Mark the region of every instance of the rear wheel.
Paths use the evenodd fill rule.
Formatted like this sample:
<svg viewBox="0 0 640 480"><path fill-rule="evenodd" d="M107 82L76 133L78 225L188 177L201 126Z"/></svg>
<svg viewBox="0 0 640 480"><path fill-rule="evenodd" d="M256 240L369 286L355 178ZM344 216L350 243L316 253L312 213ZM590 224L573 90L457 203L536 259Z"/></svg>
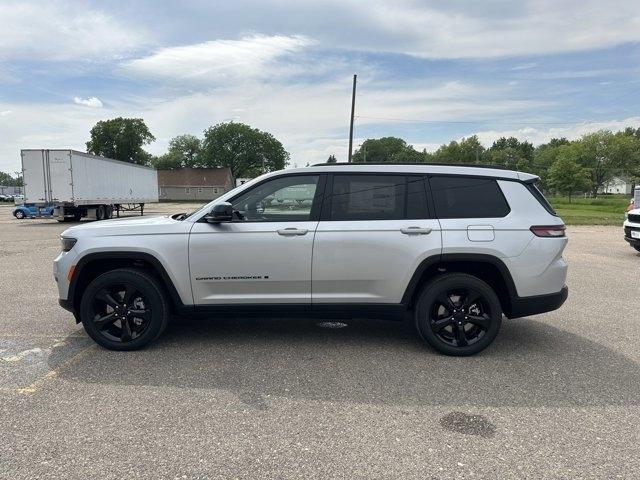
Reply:
<svg viewBox="0 0 640 480"><path fill-rule="evenodd" d="M105 206L103 205L99 205L96 209L96 220L101 220L105 219L106 213Z"/></svg>
<svg viewBox="0 0 640 480"><path fill-rule="evenodd" d="M91 282L83 294L80 307L81 320L88 335L101 346L111 350L133 350L141 348L153 341L162 333L168 322L169 310L158 281L143 271L131 269L117 269L101 275Z"/></svg>
<svg viewBox="0 0 640 480"><path fill-rule="evenodd" d="M436 278L424 287L419 297L415 311L415 321L418 332L427 343L439 352L447 355L464 356L475 354L486 348L495 338L501 325L502 311L498 297L490 286L483 281L472 275L452 273Z"/></svg>

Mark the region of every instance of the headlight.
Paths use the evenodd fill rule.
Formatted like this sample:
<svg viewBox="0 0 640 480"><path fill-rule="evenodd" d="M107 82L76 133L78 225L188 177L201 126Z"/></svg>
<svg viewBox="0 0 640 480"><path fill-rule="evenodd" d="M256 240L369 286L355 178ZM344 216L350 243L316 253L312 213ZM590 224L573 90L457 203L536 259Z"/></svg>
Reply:
<svg viewBox="0 0 640 480"><path fill-rule="evenodd" d="M66 252L70 251L76 243L78 239L67 237L61 237L62 251Z"/></svg>

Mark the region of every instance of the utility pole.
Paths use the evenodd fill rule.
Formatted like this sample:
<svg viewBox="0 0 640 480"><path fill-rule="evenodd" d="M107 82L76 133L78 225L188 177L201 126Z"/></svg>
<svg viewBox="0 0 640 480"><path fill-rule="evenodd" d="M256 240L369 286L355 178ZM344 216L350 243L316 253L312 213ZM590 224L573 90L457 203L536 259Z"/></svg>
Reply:
<svg viewBox="0 0 640 480"><path fill-rule="evenodd" d="M353 76L352 99L351 108L350 125L349 140L348 161L350 164L352 160L353 133L354 121L355 102L356 88L357 76L355 73Z"/></svg>

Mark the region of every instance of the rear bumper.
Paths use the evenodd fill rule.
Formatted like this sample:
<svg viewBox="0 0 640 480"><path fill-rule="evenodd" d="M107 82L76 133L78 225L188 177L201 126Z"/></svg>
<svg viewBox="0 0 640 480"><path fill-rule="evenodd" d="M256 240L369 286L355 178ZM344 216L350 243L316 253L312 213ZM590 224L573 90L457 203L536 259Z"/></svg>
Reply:
<svg viewBox="0 0 640 480"><path fill-rule="evenodd" d="M568 296L568 287L564 286L559 292L551 294L540 295L525 297L511 297L511 307L510 312L506 313L508 318L518 318L548 312L558 309L566 300Z"/></svg>

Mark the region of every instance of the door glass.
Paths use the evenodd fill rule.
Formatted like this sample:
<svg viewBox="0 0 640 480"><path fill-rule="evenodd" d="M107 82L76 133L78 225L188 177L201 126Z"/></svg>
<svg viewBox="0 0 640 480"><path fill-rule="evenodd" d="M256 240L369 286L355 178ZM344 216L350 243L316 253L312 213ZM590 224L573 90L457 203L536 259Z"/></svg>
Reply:
<svg viewBox="0 0 640 480"><path fill-rule="evenodd" d="M405 209L405 177L390 175L354 175L334 175L333 188L331 200L331 221L376 220L389 220L404 219Z"/></svg>
<svg viewBox="0 0 640 480"><path fill-rule="evenodd" d="M319 178L316 174L307 176L291 176L274 179L257 186L242 194L232 202L234 213L235 221L268 222L297 221L307 221L311 219L311 211Z"/></svg>
<svg viewBox="0 0 640 480"><path fill-rule="evenodd" d="M474 178L459 176L434 176L430 181L437 216L442 219L471 218L498 218L506 216L510 212L510 208L496 180L491 178Z"/></svg>

